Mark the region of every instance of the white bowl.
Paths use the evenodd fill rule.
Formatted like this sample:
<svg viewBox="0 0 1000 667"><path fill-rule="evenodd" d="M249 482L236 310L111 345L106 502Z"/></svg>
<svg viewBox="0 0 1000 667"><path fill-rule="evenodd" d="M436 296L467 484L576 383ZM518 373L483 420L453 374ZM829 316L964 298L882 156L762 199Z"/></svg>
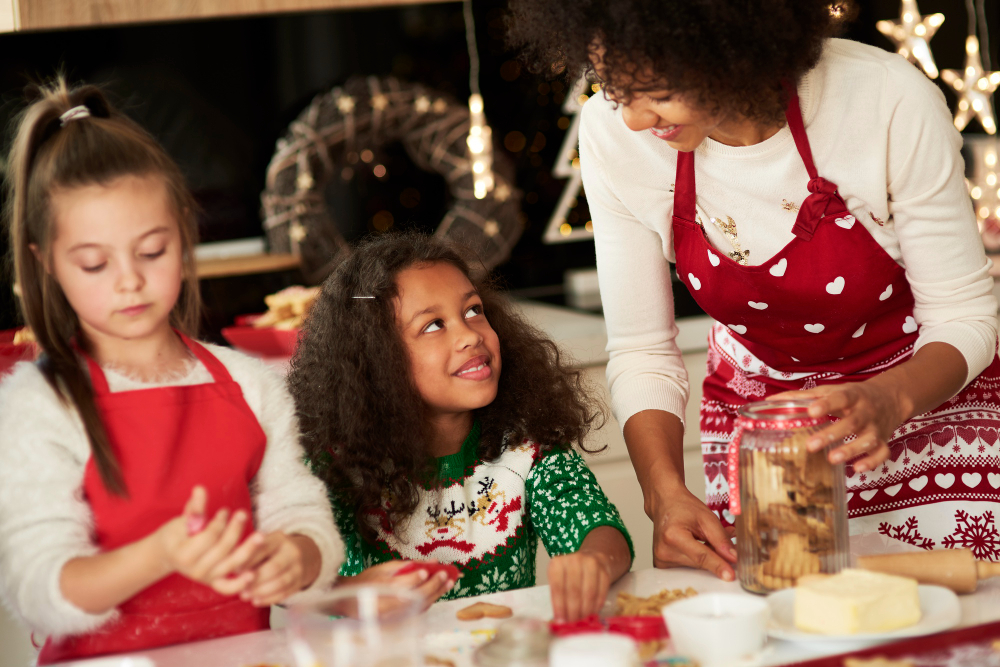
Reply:
<svg viewBox="0 0 1000 667"><path fill-rule="evenodd" d="M766 600L746 594L722 593L706 593L675 602L663 608L662 612L675 649L678 654L697 660L704 667L719 667L752 662L762 649L766 640L769 609Z"/></svg>

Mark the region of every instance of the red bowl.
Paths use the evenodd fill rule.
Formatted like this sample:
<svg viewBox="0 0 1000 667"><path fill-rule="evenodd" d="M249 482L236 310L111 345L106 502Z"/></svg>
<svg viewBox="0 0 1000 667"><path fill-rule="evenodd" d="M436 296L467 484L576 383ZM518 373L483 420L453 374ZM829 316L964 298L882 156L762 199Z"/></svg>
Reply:
<svg viewBox="0 0 1000 667"><path fill-rule="evenodd" d="M237 349L259 356L267 357L288 358L294 354L297 345L299 330L280 330L270 327L256 328L252 326L252 322L261 315L252 315L238 317L235 325L222 329L221 333L224 338Z"/></svg>
<svg viewBox="0 0 1000 667"><path fill-rule="evenodd" d="M34 343L27 343L13 344L15 334L19 329L8 330L0 331L0 375L4 374L12 368L14 364L20 361L30 361L34 360L37 354L37 345Z"/></svg>

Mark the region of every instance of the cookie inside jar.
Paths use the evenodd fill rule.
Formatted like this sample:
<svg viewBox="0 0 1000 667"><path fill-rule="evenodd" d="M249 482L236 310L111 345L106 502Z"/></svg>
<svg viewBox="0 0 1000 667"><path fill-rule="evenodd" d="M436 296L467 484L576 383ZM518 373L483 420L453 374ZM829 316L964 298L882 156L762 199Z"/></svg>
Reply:
<svg viewBox="0 0 1000 667"><path fill-rule="evenodd" d="M848 564L847 528L843 465L828 463L828 449L810 453L806 445L810 436L827 422L808 417L808 402L778 404L750 404L741 410L743 425L738 441L740 513L736 521L739 578L743 587L750 592L765 593L795 586L799 577L821 573L836 573Z"/></svg>

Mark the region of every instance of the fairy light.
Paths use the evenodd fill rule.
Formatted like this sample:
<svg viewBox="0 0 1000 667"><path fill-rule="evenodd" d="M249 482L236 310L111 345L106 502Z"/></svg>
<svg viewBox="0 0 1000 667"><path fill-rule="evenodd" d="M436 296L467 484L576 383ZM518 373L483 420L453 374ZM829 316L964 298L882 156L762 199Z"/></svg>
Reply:
<svg viewBox="0 0 1000 667"><path fill-rule="evenodd" d="M470 121L470 129L466 140L471 164L474 196L478 199L484 199L494 186L492 167L493 156L492 149L492 130L485 120L483 99L479 87L479 61L476 43L474 21L471 0L464 0L464 14L470 63L470 88L471 94L469 99Z"/></svg>

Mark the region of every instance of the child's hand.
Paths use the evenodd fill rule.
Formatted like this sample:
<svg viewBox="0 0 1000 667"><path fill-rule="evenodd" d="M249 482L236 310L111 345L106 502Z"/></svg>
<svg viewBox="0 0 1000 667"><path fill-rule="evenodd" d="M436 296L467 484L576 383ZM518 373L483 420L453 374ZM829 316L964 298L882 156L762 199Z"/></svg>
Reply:
<svg viewBox="0 0 1000 667"><path fill-rule="evenodd" d="M250 559L245 565L251 578L250 584L241 592L241 598L251 602L254 606L263 607L277 603L311 585L320 572L322 558L318 548L310 538L300 535L290 535L278 531L265 535L255 534L251 537L257 538L256 547Z"/></svg>
<svg viewBox="0 0 1000 667"><path fill-rule="evenodd" d="M603 553L582 549L574 553L553 557L549 563L548 574L554 618L556 622L573 622L597 613L603 605L612 581L611 569Z"/></svg>
<svg viewBox="0 0 1000 667"><path fill-rule="evenodd" d="M251 547L255 546L250 539L236 549L248 518L245 512L237 511L230 518L228 510L221 508L209 522L205 523L205 512L207 504L207 493L203 487L196 485L181 515L169 521L154 533L153 537L168 573L178 573L188 578L210 586L222 595L232 595L244 589L252 579L252 572L235 577L228 576L241 568L252 554Z"/></svg>
<svg viewBox="0 0 1000 667"><path fill-rule="evenodd" d="M449 577L446 572L439 572L432 576L424 569L417 569L399 575L400 570L420 561L394 560L365 569L355 577L342 577L336 585L355 584L372 584L394 586L412 590L421 596L425 602L424 609L428 608L455 585L456 580Z"/></svg>

